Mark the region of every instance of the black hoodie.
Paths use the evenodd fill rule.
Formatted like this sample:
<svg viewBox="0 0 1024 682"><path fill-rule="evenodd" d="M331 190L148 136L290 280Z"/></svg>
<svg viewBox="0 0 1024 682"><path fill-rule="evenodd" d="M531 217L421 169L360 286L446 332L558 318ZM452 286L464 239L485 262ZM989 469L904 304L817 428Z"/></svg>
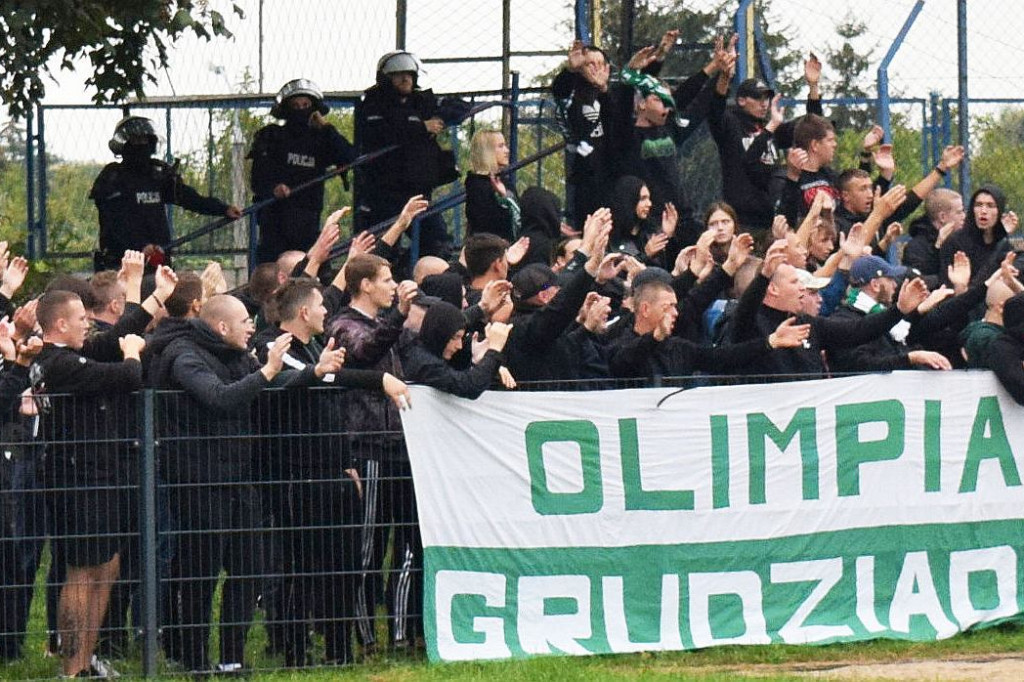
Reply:
<svg viewBox="0 0 1024 682"><path fill-rule="evenodd" d="M633 256L650 265L655 265L665 269L670 257L674 260L676 249L670 244L665 250L651 258L646 255L645 248L648 240L661 229L654 224L655 216L650 215L645 219L640 219L635 212L639 202L641 189L647 184L639 177L628 175L618 179L615 184L611 207L613 219L613 227L608 246L609 252L620 252Z"/></svg>
<svg viewBox="0 0 1024 682"><path fill-rule="evenodd" d="M151 377L160 388L184 391L160 396L160 431L163 437L162 465L169 483L212 483L245 482L253 480L252 448L257 425L252 407L265 387L311 385L315 379L312 366L300 371L283 370L271 384L259 370L259 362L248 350L229 346L204 320L189 320L189 333L170 342L161 355L160 372Z"/></svg>
<svg viewBox="0 0 1024 682"><path fill-rule="evenodd" d="M995 270L1004 256L1012 247L1006 239L1007 233L1001 222L1006 206L1006 198L1002 190L993 185L986 185L975 191L967 208L964 226L945 242L940 251L939 279L942 284L951 285L947 273L947 268L952 262L956 251L963 251L968 257L971 263L971 284L986 280ZM997 204L998 213L993 231L993 241L989 243L984 242L984 231L978 228L975 221L974 208L978 195L984 193L991 195Z"/></svg>
<svg viewBox="0 0 1024 682"><path fill-rule="evenodd" d="M555 194L541 187L529 187L523 194L520 201L522 227L521 234L530 239L529 251L521 262L520 267L533 263L550 264L552 253L561 236L561 203Z"/></svg>
<svg viewBox="0 0 1024 682"><path fill-rule="evenodd" d="M939 281L940 259L939 251L935 246L939 232L927 215L921 215L910 224L909 231L911 238L903 251L902 262L905 266L918 270L923 276L930 289L937 288Z"/></svg>
<svg viewBox="0 0 1024 682"><path fill-rule="evenodd" d="M1024 331L1024 294L1018 294L1004 302L1003 314L1004 333L994 339L989 347L987 359L990 368L995 374L1004 388L1018 404L1024 405Z"/></svg>

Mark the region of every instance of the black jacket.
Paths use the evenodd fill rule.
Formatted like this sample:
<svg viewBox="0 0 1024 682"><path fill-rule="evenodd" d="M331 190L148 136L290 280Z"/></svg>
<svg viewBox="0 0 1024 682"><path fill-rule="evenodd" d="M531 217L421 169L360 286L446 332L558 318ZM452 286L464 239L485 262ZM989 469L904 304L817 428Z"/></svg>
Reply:
<svg viewBox="0 0 1024 682"><path fill-rule="evenodd" d="M504 182L508 196L503 205L490 182L489 176L475 173L467 173L464 183L466 194L465 212L467 223L467 235L482 233L496 234L511 243L516 240L520 231L521 221L519 207L519 200L514 184L507 177Z"/></svg>
<svg viewBox="0 0 1024 682"><path fill-rule="evenodd" d="M404 347L402 360L407 380L435 388L446 393L469 399L476 399L490 387L502 362L502 354L489 349L479 363L464 370L455 369L442 358L431 352L418 340Z"/></svg>
<svg viewBox="0 0 1024 682"><path fill-rule="evenodd" d="M248 156L252 160L251 187L256 201L271 198L275 185L284 184L293 188L324 173L329 166L347 164L355 158L355 150L348 140L331 125L315 128L308 125L288 123L284 125L274 124L267 125L256 132ZM315 211L318 215L323 205L324 187L322 183L279 201L276 205L282 211Z"/></svg>
<svg viewBox="0 0 1024 682"><path fill-rule="evenodd" d="M989 368L993 371L1004 388L1018 404L1024 405L1024 295L1018 294L1005 302L1003 312L1005 332L993 340L989 348L988 358Z"/></svg>
<svg viewBox="0 0 1024 682"><path fill-rule="evenodd" d="M697 371L720 375L740 373L750 362L770 353L770 345L761 337L736 344L716 347L702 346L682 338L670 336L661 342L656 341L652 333L640 335L632 327L622 333L609 348L609 365L612 376L620 378L667 376L685 376Z"/></svg>
<svg viewBox="0 0 1024 682"><path fill-rule="evenodd" d="M31 374L35 392L46 394L41 417L42 440L49 443L47 467L57 484L111 483L128 480L132 462L130 456L138 436L135 391L142 388L142 367L139 361L121 359L119 338L130 333L141 334L151 318L140 306L131 304L118 322L106 332L89 335L80 351L47 343L36 358Z"/></svg>
<svg viewBox="0 0 1024 682"><path fill-rule="evenodd" d="M939 284L940 257L939 250L935 245L938 238L939 232L927 215L921 215L910 224L909 231L910 239L903 251L902 260L903 265L917 270L924 278L930 289L936 288Z"/></svg>
<svg viewBox="0 0 1024 682"><path fill-rule="evenodd" d="M517 381L534 381L572 378L566 374L567 362L558 341L574 321L595 280L582 267L569 278L547 306L539 308L519 308L511 320L513 327L506 346L507 367Z"/></svg>
<svg viewBox="0 0 1024 682"><path fill-rule="evenodd" d="M175 204L193 212L209 215L224 215L229 206L219 199L203 196L186 184L175 168L157 159L149 159L147 165L136 167L120 161L104 167L91 188L89 196L96 204L100 223L99 246L108 261L119 261L125 250L141 250L149 244L165 245L171 239L165 205Z"/></svg>
<svg viewBox="0 0 1024 682"><path fill-rule="evenodd" d="M797 324L810 323L810 334L804 347L779 349L752 364L751 372L768 375L809 375L823 378L828 368L821 353L863 344L883 334L903 318L896 307L886 311L869 315L857 320L834 319L830 317L811 317L804 315L796 315ZM741 297L734 320L733 335L734 343L758 337L767 337L785 320L794 315L762 304L769 280L759 273ZM752 325L749 321L751 306L756 310Z"/></svg>
<svg viewBox="0 0 1024 682"><path fill-rule="evenodd" d="M939 279L941 283L949 285L947 268L953 261L956 251L963 251L971 261L971 281L974 283L986 280L998 267L1002 259L1013 247L1006 238L1007 234L1001 222L1006 206L1006 195L996 186L983 186L974 192L969 203L963 227L947 239L940 250ZM990 194L997 201L998 213L993 231L993 243L985 243L983 231L977 227L974 215L974 206L980 192Z"/></svg>
<svg viewBox="0 0 1024 682"><path fill-rule="evenodd" d="M337 373L326 375L307 390L266 390L261 394L260 409L263 432L269 435L260 449L268 466L271 479L336 478L342 468L345 458L343 437L349 429L345 388L356 388L368 391L382 391L383 371L343 368ZM285 368L302 372L316 366L323 348L315 337L306 344L294 336L284 359ZM275 325L254 336L253 345L259 361L265 363L272 343L283 331Z"/></svg>
<svg viewBox="0 0 1024 682"><path fill-rule="evenodd" d="M402 331L404 318L395 307L374 318L370 318L352 307L344 307L328 325L327 336L334 338L336 347L344 347L346 351L346 369L369 369L389 373L399 378L404 378L403 368L397 350L397 343ZM374 433L373 438L387 438L397 440L402 427L397 408L379 390L354 389L348 392L348 429L354 433ZM376 435L380 432L390 432L390 436Z"/></svg>
<svg viewBox="0 0 1024 682"><path fill-rule="evenodd" d="M533 263L550 264L554 249L561 238L561 202L555 194L541 187L531 187L525 190L520 200L522 226L521 235L530 238L530 245L526 255L520 263L520 267Z"/></svg>
<svg viewBox="0 0 1024 682"><path fill-rule="evenodd" d="M191 334L171 341L161 355L161 361L155 369L154 380L160 388L179 392L162 394L159 425L163 447L161 457L164 474L171 483L214 483L247 482L253 480L253 434L257 432L253 408L262 390L272 385L259 370L259 362L249 351L230 346L203 320L190 320ZM304 386L314 383L314 373L310 368L301 372L281 371L273 382L273 386Z"/></svg>

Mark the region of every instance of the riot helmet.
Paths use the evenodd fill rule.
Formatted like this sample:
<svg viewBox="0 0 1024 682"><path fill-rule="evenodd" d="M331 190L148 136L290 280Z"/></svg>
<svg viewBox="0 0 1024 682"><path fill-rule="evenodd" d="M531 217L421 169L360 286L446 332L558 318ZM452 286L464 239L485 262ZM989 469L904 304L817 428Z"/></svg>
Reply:
<svg viewBox="0 0 1024 682"><path fill-rule="evenodd" d="M280 119L287 119L287 100L299 96L305 96L313 100L313 110L323 115L328 113L329 108L324 102L324 98L320 88L312 81L301 77L287 82L278 92L275 98L275 103L270 112L273 117Z"/></svg>
<svg viewBox="0 0 1024 682"><path fill-rule="evenodd" d="M116 156L123 156L128 146L138 149L145 147L147 151L147 156L155 153L158 138L152 122L149 118L138 116L128 116L119 121L111 138L108 143L109 148Z"/></svg>

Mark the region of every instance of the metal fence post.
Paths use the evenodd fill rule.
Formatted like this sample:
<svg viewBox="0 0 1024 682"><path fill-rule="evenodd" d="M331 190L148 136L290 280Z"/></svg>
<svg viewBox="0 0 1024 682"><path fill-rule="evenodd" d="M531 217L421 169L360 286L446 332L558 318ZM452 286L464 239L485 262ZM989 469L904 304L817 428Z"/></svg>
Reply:
<svg viewBox="0 0 1024 682"><path fill-rule="evenodd" d="M414 268L419 258L420 252L420 229L421 225L419 217L414 218L409 229L410 242L409 253L409 265L410 269Z"/></svg>
<svg viewBox="0 0 1024 682"><path fill-rule="evenodd" d="M38 217L40 228L37 246L40 256L45 256L48 250L47 229L48 179L47 166L44 107L40 106L38 110L38 168L36 172L36 177L38 181Z"/></svg>
<svg viewBox="0 0 1024 682"><path fill-rule="evenodd" d="M575 0L575 34L577 39L588 45L593 44L593 39L591 34L590 15L590 4L589 0Z"/></svg>
<svg viewBox="0 0 1024 682"><path fill-rule="evenodd" d="M169 165L173 165L174 161L172 153L172 118L171 107L167 106L165 110L166 139L165 160ZM168 224L169 235L172 240L175 236L173 204L165 204L165 208Z"/></svg>
<svg viewBox="0 0 1024 682"><path fill-rule="evenodd" d="M519 102L520 94L519 77L520 75L518 71L511 71L511 82L509 116L509 139L510 163L515 163L518 158L518 146ZM515 187L516 183L516 173L512 172L509 178L511 186Z"/></svg>
<svg viewBox="0 0 1024 682"><path fill-rule="evenodd" d="M37 229L35 213L35 151L33 107L29 107L26 114L25 163L26 185L27 250L29 258L33 260L39 258L37 239Z"/></svg>
<svg viewBox="0 0 1024 682"><path fill-rule="evenodd" d="M970 193L970 146L968 80L967 5L966 0L957 0L958 57L958 133L959 143L964 149L964 158L959 167L960 191L966 206Z"/></svg>
<svg viewBox="0 0 1024 682"><path fill-rule="evenodd" d="M751 30L750 23L753 19L752 6L754 0L741 0L735 16L734 24L736 33L739 37L737 56L736 81L741 82L752 76L750 72L750 66L752 62L750 53L752 49Z"/></svg>
<svg viewBox="0 0 1024 682"><path fill-rule="evenodd" d="M891 142L891 131L889 106L890 102L888 83L888 67L904 41L910 29L924 5L924 0L918 0L915 4L879 66L877 72L877 86L879 102L879 112L880 124L885 132L885 142Z"/></svg>
<svg viewBox="0 0 1024 682"><path fill-rule="evenodd" d="M142 605L143 673L148 679L157 675L158 623L157 538L156 487L155 392L152 388L141 392L140 411L140 434L141 460L139 485L141 549L142 557L141 587Z"/></svg>

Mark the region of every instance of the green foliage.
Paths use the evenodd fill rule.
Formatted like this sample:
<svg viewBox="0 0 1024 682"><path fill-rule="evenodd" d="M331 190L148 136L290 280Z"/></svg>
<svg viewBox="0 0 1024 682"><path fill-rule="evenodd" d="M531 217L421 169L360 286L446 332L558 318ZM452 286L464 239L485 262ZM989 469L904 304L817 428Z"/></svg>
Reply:
<svg viewBox="0 0 1024 682"><path fill-rule="evenodd" d="M1019 162L1024 155L1024 110L1017 108L1005 108L998 115L979 117L974 121L973 137L976 141L973 147L971 165L972 185L975 190L983 184L996 184L1007 194L1007 206L1021 214L1020 208L1024 205L1024 170Z"/></svg>
<svg viewBox="0 0 1024 682"><path fill-rule="evenodd" d="M60 70L73 70L76 60L88 58L91 68L85 84L94 89L93 102L100 103L124 101L129 95L143 96L145 83L155 83L154 71L167 66L168 47L187 32L208 40L215 36L230 37L224 17L209 7L207 2L195 0L74 0L14 0L0 5L0 97L14 119L23 116L32 104L41 100L45 94L44 76L52 76L50 61L58 60ZM244 14L238 5L232 3L232 10L241 18Z"/></svg>
<svg viewBox="0 0 1024 682"><path fill-rule="evenodd" d="M863 54L858 52L851 42L864 36L867 30L867 25L858 20L854 14L848 12L835 28L836 34L844 40L839 47L828 47L825 52L826 63L836 74L831 80L833 95L837 97L864 98L870 95L860 85L872 61L873 50ZM872 112L868 109L842 105L831 108L830 117L840 129L863 129L868 127L872 120Z"/></svg>

